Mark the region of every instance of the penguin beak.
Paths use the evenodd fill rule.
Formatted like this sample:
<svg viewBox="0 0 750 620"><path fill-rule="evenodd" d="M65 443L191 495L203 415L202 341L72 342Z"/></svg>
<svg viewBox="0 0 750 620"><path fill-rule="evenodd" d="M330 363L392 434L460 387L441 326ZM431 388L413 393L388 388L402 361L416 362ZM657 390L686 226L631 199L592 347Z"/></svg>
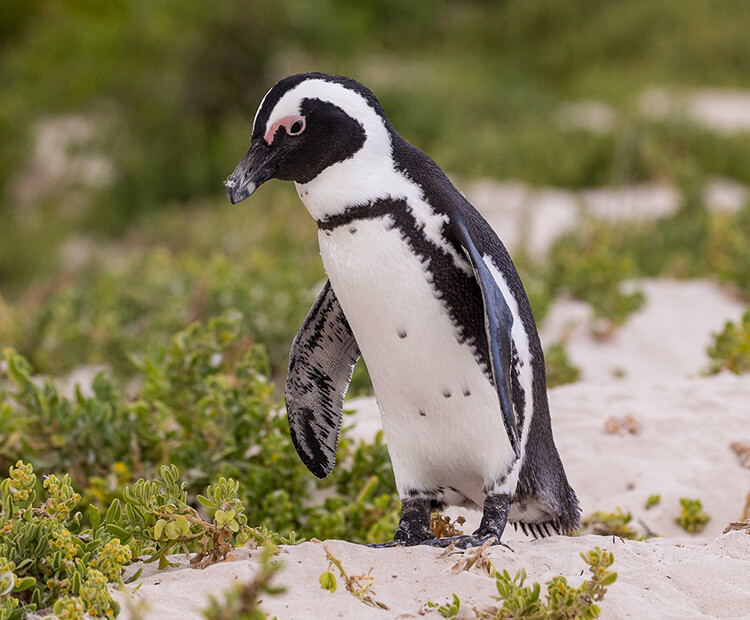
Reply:
<svg viewBox="0 0 750 620"><path fill-rule="evenodd" d="M250 149L229 177L224 182L228 198L233 205L251 196L257 188L275 175L284 149L267 145L262 139L257 139L252 142Z"/></svg>

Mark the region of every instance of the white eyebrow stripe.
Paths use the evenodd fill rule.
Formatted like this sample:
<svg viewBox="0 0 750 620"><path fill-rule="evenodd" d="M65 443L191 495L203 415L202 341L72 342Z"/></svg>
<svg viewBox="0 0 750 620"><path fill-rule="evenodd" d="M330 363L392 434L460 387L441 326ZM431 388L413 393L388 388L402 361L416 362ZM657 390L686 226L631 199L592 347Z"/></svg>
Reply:
<svg viewBox="0 0 750 620"><path fill-rule="evenodd" d="M309 79L300 83L285 93L276 104L270 114L263 133L266 134L275 122L286 116L301 115L301 104L304 99L318 99L337 106L350 116L363 124L368 137L380 129L382 131L382 119L362 95L357 92L338 83L319 79Z"/></svg>
<svg viewBox="0 0 750 620"><path fill-rule="evenodd" d="M253 120L253 130L255 127L255 125L259 114L264 105L265 102L268 96L272 89L270 89L264 96L259 105Z"/></svg>

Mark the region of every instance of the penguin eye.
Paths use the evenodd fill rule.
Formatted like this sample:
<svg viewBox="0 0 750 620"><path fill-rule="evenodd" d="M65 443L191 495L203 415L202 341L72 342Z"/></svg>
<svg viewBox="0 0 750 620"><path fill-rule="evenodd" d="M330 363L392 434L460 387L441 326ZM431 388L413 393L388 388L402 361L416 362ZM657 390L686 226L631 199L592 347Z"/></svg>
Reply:
<svg viewBox="0 0 750 620"><path fill-rule="evenodd" d="M288 135L293 136L299 135L304 131L305 127L305 119L301 117L295 120L286 128Z"/></svg>

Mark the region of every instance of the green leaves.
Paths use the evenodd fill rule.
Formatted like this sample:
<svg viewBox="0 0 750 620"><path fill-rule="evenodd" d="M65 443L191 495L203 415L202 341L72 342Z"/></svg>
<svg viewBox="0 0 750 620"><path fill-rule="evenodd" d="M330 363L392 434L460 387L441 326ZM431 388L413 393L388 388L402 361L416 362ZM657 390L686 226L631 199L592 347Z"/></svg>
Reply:
<svg viewBox="0 0 750 620"><path fill-rule="evenodd" d="M628 512L624 512L618 507L615 512L607 513L600 511L596 511L584 519L581 525L582 529L585 533L591 533L596 535L609 536L616 536L621 538L634 540L640 537L630 524L632 520L632 513Z"/></svg>
<svg viewBox="0 0 750 620"><path fill-rule="evenodd" d="M55 605L59 618L79 618L78 609L87 609L93 617L113 616L116 609L107 589L107 583L119 580L122 569L131 559L130 549L111 538L109 528L100 528L100 517L96 529L81 530L81 513L74 511L81 496L73 490L70 476L66 474L59 478L53 474L45 478L43 486L47 496L41 505L35 505L35 493L27 493L36 477L30 464L18 463L0 483L3 509L0 513L0 609L0 618L15 618L18 605L23 602L27 611Z"/></svg>
<svg viewBox="0 0 750 620"><path fill-rule="evenodd" d="M512 578L506 569L500 572L488 565L488 570L495 579L499 596L494 598L502 604L494 610L484 612L483 618L502 620L521 618L525 620L567 620L592 619L599 616L601 609L596 603L602 601L609 586L617 580L617 573L607 570L613 564L614 555L597 547L589 551L580 553L581 558L589 565L590 579L585 581L577 588L570 586L564 576L555 576L546 583L546 601L541 598L542 589L540 583L535 583L530 586L525 585L527 575L525 569L520 569ZM453 593L453 602L439 607L437 603L428 602L428 607L437 609L444 618L456 618L460 608L460 599Z"/></svg>
<svg viewBox="0 0 750 620"><path fill-rule="evenodd" d="M107 590L107 583L120 582L123 567L129 564L134 554L148 556L162 568L168 565L166 556L176 550L193 553L190 565L201 568L226 557L234 545L245 541L255 532L248 527L243 504L237 496L238 483L230 478L221 478L206 490L205 500L216 508L213 521L204 520L188 502L188 496L178 470L174 465L160 467L161 479L151 480L141 479L123 490L124 503L115 498L103 517L97 508L89 507L91 529L80 530L80 513L73 511L81 497L72 490L70 476L47 476L44 486L48 496L41 508L28 504L33 493L25 493L36 478L31 465L18 463L0 483L0 494L4 507L0 518L0 620L10 619L15 603L4 603L5 598L22 599L31 611L31 603L54 607L59 617L79 618L77 609L82 608L95 617L113 617L117 609ZM267 532L266 539L279 535Z"/></svg>
<svg viewBox="0 0 750 620"><path fill-rule="evenodd" d="M427 608L437 609L441 616L445 618L452 619L456 618L460 609L460 598L454 593L452 596L452 601L444 605L439 605L433 602L427 602Z"/></svg>
<svg viewBox="0 0 750 620"><path fill-rule="evenodd" d="M680 502L682 509L680 514L674 521L689 533L697 533L703 530L705 526L710 520L710 516L703 511L701 501L697 499L681 498Z"/></svg>
<svg viewBox="0 0 750 620"><path fill-rule="evenodd" d="M495 573L496 583L502 606L496 613L495 618L525 618L531 620L539 620L547 618L561 619L596 618L602 610L594 603L603 600L607 587L616 581L617 574L607 570L615 559L612 554L597 547L579 555L589 566L589 570L592 576L590 580L584 581L577 589L570 586L564 576L556 576L546 583L547 591L546 602L541 600L541 585L535 582L531 587L525 586L526 573L522 568L512 579L507 571Z"/></svg>
<svg viewBox="0 0 750 620"><path fill-rule="evenodd" d="M708 371L711 375L727 369L737 375L750 372L750 310L747 310L738 324L728 321L721 332L713 335L714 341L708 348L708 354L712 361Z"/></svg>
<svg viewBox="0 0 750 620"><path fill-rule="evenodd" d="M319 581L321 589L329 591L333 593L337 590L337 583L335 575L329 570L328 570L320 574Z"/></svg>

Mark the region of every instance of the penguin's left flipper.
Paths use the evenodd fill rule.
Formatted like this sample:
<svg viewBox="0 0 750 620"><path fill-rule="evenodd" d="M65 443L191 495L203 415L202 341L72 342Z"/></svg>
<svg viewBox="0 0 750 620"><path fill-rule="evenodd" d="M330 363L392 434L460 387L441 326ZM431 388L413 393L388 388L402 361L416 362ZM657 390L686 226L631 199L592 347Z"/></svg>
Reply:
<svg viewBox="0 0 750 620"><path fill-rule="evenodd" d="M511 379L512 342L511 331L514 320L511 310L490 269L490 263L494 268L492 244L499 242L485 231L476 226L472 226L467 219L456 217L454 227L454 234L465 255L469 260L481 290L484 308L485 324L493 378L497 391L505 428L516 457L520 457L520 430L517 426L511 398Z"/></svg>
<svg viewBox="0 0 750 620"><path fill-rule="evenodd" d="M314 475L322 479L331 473L335 465L337 445L342 421L344 395L351 380L353 369L360 356L360 350L330 282L326 283L295 337L291 347L285 392L287 413L293 443L303 462Z"/></svg>

